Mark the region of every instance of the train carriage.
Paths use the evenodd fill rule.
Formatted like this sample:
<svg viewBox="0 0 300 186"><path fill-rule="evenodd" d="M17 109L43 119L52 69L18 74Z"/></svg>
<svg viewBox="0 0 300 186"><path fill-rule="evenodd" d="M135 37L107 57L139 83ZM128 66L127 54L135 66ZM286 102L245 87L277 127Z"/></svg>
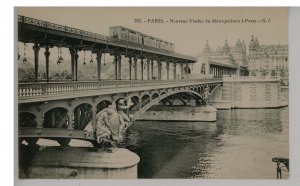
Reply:
<svg viewBox="0 0 300 186"><path fill-rule="evenodd" d="M133 30L120 26L109 27L109 36L114 39L117 39L129 42L140 44L150 47L157 48L165 50L174 52L175 48L175 44L165 41L155 37L144 34Z"/></svg>

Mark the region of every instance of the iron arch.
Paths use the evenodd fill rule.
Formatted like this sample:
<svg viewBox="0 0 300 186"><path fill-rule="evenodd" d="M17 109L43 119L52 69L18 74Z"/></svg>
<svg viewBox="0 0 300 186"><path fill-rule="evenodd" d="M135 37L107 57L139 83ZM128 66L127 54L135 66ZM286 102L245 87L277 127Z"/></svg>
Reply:
<svg viewBox="0 0 300 186"><path fill-rule="evenodd" d="M195 91L189 90L191 89L188 89L184 90L180 90L170 91L161 96L156 98L157 99L154 99L149 103L140 108L139 111L135 113L134 114L134 120L141 116L141 115L149 109L154 105L158 104L161 100L172 95L179 93L190 93L192 94L199 99L203 100L202 96L197 92Z"/></svg>

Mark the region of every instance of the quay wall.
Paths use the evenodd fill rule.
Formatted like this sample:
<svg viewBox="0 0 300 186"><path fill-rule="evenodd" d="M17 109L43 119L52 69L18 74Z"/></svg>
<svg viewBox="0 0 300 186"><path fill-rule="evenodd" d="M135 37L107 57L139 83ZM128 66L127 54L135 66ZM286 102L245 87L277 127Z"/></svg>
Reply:
<svg viewBox="0 0 300 186"><path fill-rule="evenodd" d="M267 77L269 78L255 77L228 77L224 76L223 79L223 86L212 95L209 103L219 109L224 109L225 106L228 110L229 107L234 108L275 108L285 106L288 104L286 99L281 92L280 79L275 77L273 78Z"/></svg>

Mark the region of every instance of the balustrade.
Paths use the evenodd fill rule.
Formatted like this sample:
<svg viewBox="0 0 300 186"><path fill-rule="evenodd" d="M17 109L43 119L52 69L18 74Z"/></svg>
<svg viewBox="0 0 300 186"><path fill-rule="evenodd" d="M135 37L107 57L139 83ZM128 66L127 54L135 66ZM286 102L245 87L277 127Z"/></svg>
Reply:
<svg viewBox="0 0 300 186"><path fill-rule="evenodd" d="M100 92L108 90L112 90L112 88L137 88L141 89L149 87L154 88L166 88L180 86L186 86L191 85L213 81L220 81L220 79L209 79L193 80L195 79L190 80L186 79L187 80L153 80L149 81L137 80L134 81L128 80L113 81L113 80L97 82L93 81L71 82L51 82L29 83L19 83L18 91L18 95L19 99L33 98L35 97L56 96L80 93L95 92Z"/></svg>

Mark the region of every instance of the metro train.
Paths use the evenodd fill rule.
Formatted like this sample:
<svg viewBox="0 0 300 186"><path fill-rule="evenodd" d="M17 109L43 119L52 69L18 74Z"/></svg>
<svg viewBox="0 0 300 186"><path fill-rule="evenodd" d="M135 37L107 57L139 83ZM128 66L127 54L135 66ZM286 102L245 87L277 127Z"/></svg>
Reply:
<svg viewBox="0 0 300 186"><path fill-rule="evenodd" d="M143 45L161 49L166 50L173 52L174 52L175 48L175 44L147 35L130 29L120 26L109 27L109 35L111 38L118 39L130 42L141 44Z"/></svg>

